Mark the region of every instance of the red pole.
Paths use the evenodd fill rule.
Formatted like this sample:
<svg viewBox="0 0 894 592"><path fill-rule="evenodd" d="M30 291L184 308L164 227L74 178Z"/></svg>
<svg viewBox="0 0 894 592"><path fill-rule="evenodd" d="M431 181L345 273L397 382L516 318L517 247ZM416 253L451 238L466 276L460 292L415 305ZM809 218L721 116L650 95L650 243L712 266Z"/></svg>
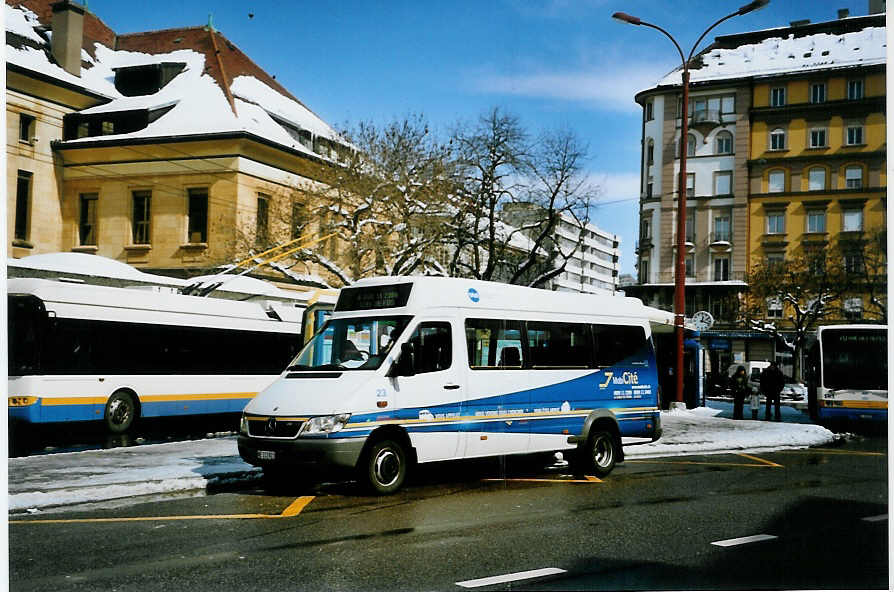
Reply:
<svg viewBox="0 0 894 592"><path fill-rule="evenodd" d="M675 301L674 305L676 334L676 402L683 403L684 399L684 331L685 303L685 252L686 214L686 163L688 147L688 129L689 75L688 64L684 63L682 75L683 96L682 101L682 117L680 151L679 193L677 228L677 245L675 279Z"/></svg>

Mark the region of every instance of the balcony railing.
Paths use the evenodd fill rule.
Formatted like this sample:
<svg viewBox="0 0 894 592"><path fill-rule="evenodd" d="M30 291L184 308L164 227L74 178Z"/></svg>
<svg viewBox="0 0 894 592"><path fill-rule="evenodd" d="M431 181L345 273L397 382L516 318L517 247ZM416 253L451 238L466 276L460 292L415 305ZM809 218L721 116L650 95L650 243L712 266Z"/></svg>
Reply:
<svg viewBox="0 0 894 592"><path fill-rule="evenodd" d="M690 122L695 124L700 123L720 123L722 120L721 111L716 109L708 109L695 111L690 115Z"/></svg>
<svg viewBox="0 0 894 592"><path fill-rule="evenodd" d="M693 276L687 276L686 279L687 284L696 283L715 282L713 268L709 272L700 270ZM663 271L658 274L658 283L662 283L673 284L674 280L674 273L671 271ZM728 281L745 281L745 272L741 271L730 271Z"/></svg>
<svg viewBox="0 0 894 592"><path fill-rule="evenodd" d="M729 230L725 231L716 231L712 232L710 237L711 243L718 243L722 242L727 243L731 242L731 234Z"/></svg>

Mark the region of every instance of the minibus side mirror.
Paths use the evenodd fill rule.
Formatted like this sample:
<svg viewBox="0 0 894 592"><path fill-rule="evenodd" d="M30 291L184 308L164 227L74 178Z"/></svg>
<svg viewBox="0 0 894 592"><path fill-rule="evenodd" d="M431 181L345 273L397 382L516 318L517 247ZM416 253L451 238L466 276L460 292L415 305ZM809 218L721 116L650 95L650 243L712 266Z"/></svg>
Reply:
<svg viewBox="0 0 894 592"><path fill-rule="evenodd" d="M401 351L400 355L393 364L388 373L388 377L407 376L411 376L415 375L415 349L411 343L403 343L401 346Z"/></svg>

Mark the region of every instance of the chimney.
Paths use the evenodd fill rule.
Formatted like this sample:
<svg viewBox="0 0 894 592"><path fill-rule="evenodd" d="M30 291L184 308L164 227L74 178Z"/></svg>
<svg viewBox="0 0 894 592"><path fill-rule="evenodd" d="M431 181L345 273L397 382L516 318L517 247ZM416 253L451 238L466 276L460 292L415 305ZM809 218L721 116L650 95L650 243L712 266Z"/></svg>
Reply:
<svg viewBox="0 0 894 592"><path fill-rule="evenodd" d="M886 12L886 0L869 0L869 14L881 14Z"/></svg>
<svg viewBox="0 0 894 592"><path fill-rule="evenodd" d="M58 64L66 71L80 78L81 70L81 54L83 39L83 25L85 9L84 7L70 0L62 0L52 4L52 53Z"/></svg>
<svg viewBox="0 0 894 592"><path fill-rule="evenodd" d="M849 9L845 8L837 10L838 17L836 18L840 19L844 19L849 17Z"/></svg>

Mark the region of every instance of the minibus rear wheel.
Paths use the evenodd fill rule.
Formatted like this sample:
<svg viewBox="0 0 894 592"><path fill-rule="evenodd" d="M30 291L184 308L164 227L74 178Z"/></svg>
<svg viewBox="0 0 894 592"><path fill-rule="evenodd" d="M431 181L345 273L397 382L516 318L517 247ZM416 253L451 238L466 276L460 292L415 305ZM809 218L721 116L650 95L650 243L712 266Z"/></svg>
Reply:
<svg viewBox="0 0 894 592"><path fill-rule="evenodd" d="M402 485L406 477L408 460L407 454L402 444L390 439L383 439L373 444L369 449L360 465L361 473L361 481L365 482L373 492L382 495L386 495L396 492Z"/></svg>
<svg viewBox="0 0 894 592"><path fill-rule="evenodd" d="M586 466L595 473L596 477L603 477L607 475L612 471L619 456L619 452L617 446L617 440L612 432L608 430L596 428L591 434L584 452L586 461Z"/></svg>

